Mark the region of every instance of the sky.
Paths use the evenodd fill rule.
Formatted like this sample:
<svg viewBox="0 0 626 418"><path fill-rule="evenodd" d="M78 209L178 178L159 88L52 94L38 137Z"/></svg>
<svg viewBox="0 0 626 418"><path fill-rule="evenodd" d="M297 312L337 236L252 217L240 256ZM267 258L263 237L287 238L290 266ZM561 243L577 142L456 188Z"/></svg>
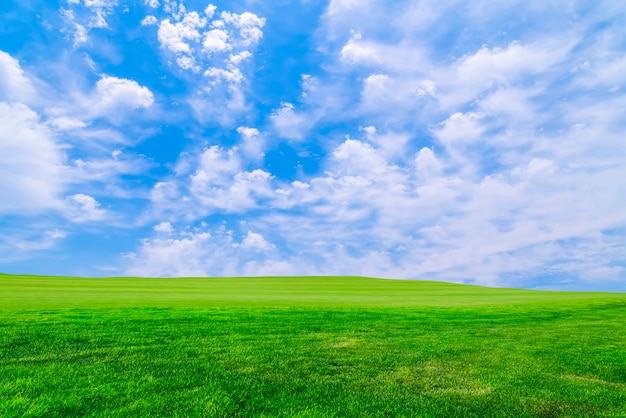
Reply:
<svg viewBox="0 0 626 418"><path fill-rule="evenodd" d="M3 0L0 5L0 271L7 273L101 276L357 275L388 278L437 280L492 286L543 289L626 291L626 3L618 1L533 0L497 2L482 0L251 0L202 2L166 0Z"/></svg>

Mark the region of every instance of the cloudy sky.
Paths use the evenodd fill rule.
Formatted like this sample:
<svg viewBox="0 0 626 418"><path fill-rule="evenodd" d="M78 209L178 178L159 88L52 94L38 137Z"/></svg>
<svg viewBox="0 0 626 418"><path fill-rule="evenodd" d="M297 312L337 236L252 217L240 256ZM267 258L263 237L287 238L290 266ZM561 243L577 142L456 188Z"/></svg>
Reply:
<svg viewBox="0 0 626 418"><path fill-rule="evenodd" d="M385 0L176 1L172 0L4 0L0 6L0 272L100 276L350 275L439 280L495 286L626 291L626 3L612 0L527 0L523 1Z"/></svg>

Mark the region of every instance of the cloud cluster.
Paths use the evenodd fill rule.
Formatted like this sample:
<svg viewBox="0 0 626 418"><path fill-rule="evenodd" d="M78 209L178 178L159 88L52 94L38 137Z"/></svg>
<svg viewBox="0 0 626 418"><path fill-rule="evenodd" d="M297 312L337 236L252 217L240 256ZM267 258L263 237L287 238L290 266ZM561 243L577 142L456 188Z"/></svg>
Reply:
<svg viewBox="0 0 626 418"><path fill-rule="evenodd" d="M599 268L607 270L603 280L618 279L625 270L613 258L623 244L615 241L611 232L625 224L626 220L618 200L624 190L617 180L626 174L623 167L591 172L582 168L560 167L551 159L533 158L497 173L474 178L468 177L445 155L437 155L429 148L420 149L408 165L391 164L372 143L365 140L347 139L333 153L326 175L288 184L273 182L269 174L261 171L242 172L237 154L213 148L201 154L198 168L185 184L177 184L176 190L185 190L185 194L175 193L169 196L169 210L187 208L192 219L200 219L210 213L245 213L260 207L274 209L249 219L246 223L282 245L284 266L309 274L357 274L413 278L431 278L494 285L505 285L515 279L518 285L529 285L527 280L539 274L553 272L583 280ZM207 265L203 271L209 274L223 274ZM155 200L156 205L164 205L164 200ZM167 251L164 242L159 251ZM177 206L170 203L183 201Z"/></svg>
<svg viewBox="0 0 626 418"><path fill-rule="evenodd" d="M221 276L247 275L252 276L276 274L277 270L285 274L296 272L288 263L281 262L274 246L265 239L261 234L250 231L238 238L234 231L223 226L212 229L204 224L196 228L174 229L170 223L162 223L155 226L157 237L143 240L137 253L125 254L128 274L146 276L206 276L211 274Z"/></svg>
<svg viewBox="0 0 626 418"><path fill-rule="evenodd" d="M56 142L53 134L40 120L37 113L24 104L0 102L0 165L2 172L0 179L0 213L36 212L45 209L54 209L62 206L58 196L64 188L64 181L67 169L63 152Z"/></svg>
<svg viewBox="0 0 626 418"><path fill-rule="evenodd" d="M260 41L263 35L262 29L265 24L265 19L261 18L250 12L239 14L224 11L215 16L216 6L210 5L201 13L186 10L182 3L166 2L165 9L170 15L158 23L158 37L161 47L173 54L179 67L184 70L189 70L196 73L203 71L203 75L212 83L221 77L232 83L239 83L242 79L240 67L241 63L252 56L248 48L256 46ZM144 25L156 24L158 19L149 15L144 21Z"/></svg>
<svg viewBox="0 0 626 418"><path fill-rule="evenodd" d="M223 126L232 123L233 116L242 112L249 107L246 97L247 77L254 50L261 41L265 19L247 11L239 14L226 11L218 12L215 5L210 4L202 11L188 10L184 3L170 0L163 2L161 10L157 13L158 4L150 3L153 14L149 14L140 23L145 27L156 26L156 36L164 56L174 68L174 72L184 79L191 80L193 94L186 99L194 112L196 119L203 123L217 118Z"/></svg>
<svg viewBox="0 0 626 418"><path fill-rule="evenodd" d="M155 213L162 214L177 214L184 206L190 215L196 218L219 212L234 213L242 213L252 209L260 207L264 200L272 196L273 192L270 186L271 175L262 169L246 170L243 165L241 149L235 148L227 150L217 146L213 146L205 149L197 155L185 154L179 163L178 176L162 182L157 183L152 192L152 200L155 206Z"/></svg>
<svg viewBox="0 0 626 418"><path fill-rule="evenodd" d="M626 218L622 197L626 195L626 143L622 140L626 105L625 6L608 0L585 5L565 1L505 3L420 1L391 3L387 0L331 0L321 15L308 15L315 7L284 3L247 2L241 10L174 0L148 0L126 4L113 0L64 0L61 9L32 22L60 28L67 36L46 38L53 44L45 54L36 35L0 55L0 195L0 227L11 232L0 239L3 260L35 250L52 250L73 234L109 235L125 254L119 268L133 275L357 274L401 278L438 279L504 286L626 289ZM124 237L110 232L124 226Z"/></svg>
<svg viewBox="0 0 626 418"><path fill-rule="evenodd" d="M458 51L437 48L435 40L424 41L424 34L438 26L451 31L457 17L442 4L426 1L418 9L423 26L417 30L406 23L406 16L418 13L413 4L405 4L389 17L398 36L379 31L379 22L375 16L383 1L363 2L332 1L327 10L323 27L330 50L327 75L303 82L302 106L284 103L271 114L269 129L285 139L316 139L328 151L320 174L285 182L260 168L249 168L240 149L207 149L195 159L183 155L190 173L167 180L171 193L153 200L156 214L174 217L177 210L192 223L210 214L253 214L234 232L242 234L251 227L282 251L282 267L309 274L357 274L412 278L429 278L494 285L512 285L532 287L586 286L623 280L626 271L622 237L626 221L620 197L625 195L624 142L620 140L624 119L617 111L625 99L618 42L607 46L605 37L596 37L602 45L582 39L586 28L594 25L599 16L592 13L575 28L556 25L547 32L538 27L517 38L506 36L491 45L480 44ZM325 124L340 119L360 123L360 138L347 136L342 142L322 134ZM494 24L499 15L467 4L461 12L474 25ZM355 92L344 105L323 96L330 91ZM606 32L623 39L623 29L608 26ZM223 273L207 264L202 270L210 274ZM529 7L526 12L539 18L542 10ZM167 201L196 202L176 207Z"/></svg>
<svg viewBox="0 0 626 418"><path fill-rule="evenodd" d="M44 216L45 222L27 222L13 238L6 241L5 257L23 256L24 252L52 248L69 234L70 225L100 223L113 218L107 210L103 209L95 196L103 194L107 198L128 198L131 193L120 186L121 176L136 173L146 168L146 163L114 148L127 141L115 126L126 123L136 110L145 110L154 104L153 92L132 80L102 74L89 91L57 89L23 69L19 62L8 53L0 51L0 124L0 165L2 172L0 183L0 215L21 219ZM58 234L49 235L46 231L65 231ZM87 2L86 7L96 7L96 3Z"/></svg>

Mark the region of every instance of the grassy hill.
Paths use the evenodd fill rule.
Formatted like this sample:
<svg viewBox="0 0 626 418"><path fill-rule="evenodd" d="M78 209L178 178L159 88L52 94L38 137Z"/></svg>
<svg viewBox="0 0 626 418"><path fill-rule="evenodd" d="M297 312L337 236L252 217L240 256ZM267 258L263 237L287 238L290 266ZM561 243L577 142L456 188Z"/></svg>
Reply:
<svg viewBox="0 0 626 418"><path fill-rule="evenodd" d="M409 281L389 280L359 277L266 277L244 278L110 278L102 279L67 277L55 277L0 274L1 310L88 308L126 308L149 307L189 308L212 307L297 307L320 308L425 307L460 307L544 303L564 305L625 300L626 294L611 293L556 292L493 288L428 281Z"/></svg>
<svg viewBox="0 0 626 418"><path fill-rule="evenodd" d="M0 416L290 416L408 416L528 416L626 416L626 294L549 292L491 288L422 281L399 281L352 277L175 279L109 278L103 279L0 275Z"/></svg>

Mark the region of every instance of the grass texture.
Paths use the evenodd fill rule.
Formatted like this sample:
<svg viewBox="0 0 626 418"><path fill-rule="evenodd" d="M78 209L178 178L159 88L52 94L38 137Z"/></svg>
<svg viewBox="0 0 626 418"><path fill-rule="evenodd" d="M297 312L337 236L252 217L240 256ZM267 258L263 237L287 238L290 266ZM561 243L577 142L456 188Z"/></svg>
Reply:
<svg viewBox="0 0 626 418"><path fill-rule="evenodd" d="M81 416L108 417L138 416L293 417L626 417L626 294L547 292L487 288L432 282L412 282L342 277L304 278L153 279L124 278L96 279L0 275L0 417Z"/></svg>

